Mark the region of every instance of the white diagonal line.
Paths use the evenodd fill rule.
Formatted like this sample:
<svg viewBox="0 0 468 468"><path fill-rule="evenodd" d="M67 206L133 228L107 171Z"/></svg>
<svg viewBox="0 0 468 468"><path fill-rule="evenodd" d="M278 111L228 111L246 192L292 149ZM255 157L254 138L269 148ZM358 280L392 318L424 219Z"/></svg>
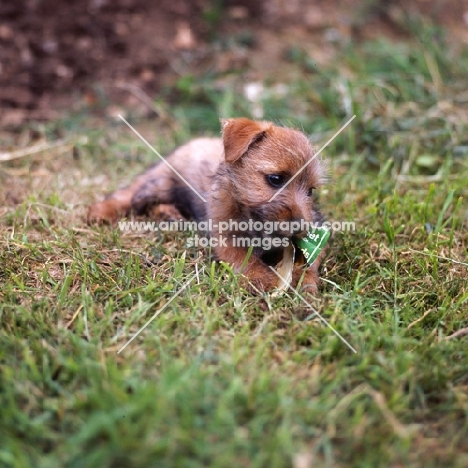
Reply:
<svg viewBox="0 0 468 468"><path fill-rule="evenodd" d="M286 281L273 267L269 266L270 269L281 279L285 282L288 286L296 295L303 302L313 311L315 315L317 315L319 319L329 327L355 354L358 351L328 322L315 310L313 306L309 303L289 284Z"/></svg>
<svg viewBox="0 0 468 468"><path fill-rule="evenodd" d="M117 354L120 354L138 335L157 317L175 298L196 278L198 273L195 273L182 287L182 288L177 291L166 304L153 315L137 333L124 345L118 350Z"/></svg>
<svg viewBox="0 0 468 468"><path fill-rule="evenodd" d="M269 202L273 201L300 173L326 148L354 119L357 115L353 115L353 117L348 120L327 142L323 145L311 159L298 170L294 176L273 195L268 201Z"/></svg>
<svg viewBox="0 0 468 468"><path fill-rule="evenodd" d="M161 160L164 163L188 186L201 200L206 203L207 201L180 173L164 158L161 155L134 127L119 113L118 116L137 136L157 155Z"/></svg>

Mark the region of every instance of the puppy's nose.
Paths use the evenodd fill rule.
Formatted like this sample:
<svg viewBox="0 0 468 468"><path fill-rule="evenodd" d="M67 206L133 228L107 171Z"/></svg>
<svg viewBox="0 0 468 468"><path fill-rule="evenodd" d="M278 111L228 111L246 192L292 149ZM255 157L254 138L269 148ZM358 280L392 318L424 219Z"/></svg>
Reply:
<svg viewBox="0 0 468 468"><path fill-rule="evenodd" d="M308 231L308 223L305 219L301 218L294 218L290 220L290 229L291 235L295 236L296 237L305 237Z"/></svg>

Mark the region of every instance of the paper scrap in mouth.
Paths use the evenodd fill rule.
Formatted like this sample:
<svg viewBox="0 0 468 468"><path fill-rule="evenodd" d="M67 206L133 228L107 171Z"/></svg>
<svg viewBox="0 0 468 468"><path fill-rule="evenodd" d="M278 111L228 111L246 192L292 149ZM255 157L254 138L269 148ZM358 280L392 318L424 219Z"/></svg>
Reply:
<svg viewBox="0 0 468 468"><path fill-rule="evenodd" d="M304 238L295 239L295 243L297 247L301 250L304 255L306 262L310 265L314 262L322 250L331 234L330 230L323 227L314 228L312 227Z"/></svg>
<svg viewBox="0 0 468 468"><path fill-rule="evenodd" d="M288 288L292 280L294 264L295 247L291 242L283 251L283 258L278 264L276 268L277 273L281 277L277 286L275 294L276 295Z"/></svg>

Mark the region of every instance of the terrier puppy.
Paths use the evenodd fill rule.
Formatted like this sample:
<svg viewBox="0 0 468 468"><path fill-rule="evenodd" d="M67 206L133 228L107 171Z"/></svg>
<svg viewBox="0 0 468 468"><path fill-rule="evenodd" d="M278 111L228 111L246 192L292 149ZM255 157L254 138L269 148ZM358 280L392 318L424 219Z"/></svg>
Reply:
<svg viewBox="0 0 468 468"><path fill-rule="evenodd" d="M190 141L165 158L169 166L161 161L136 178L130 185L109 195L101 202L89 207L88 222L113 222L131 213L139 215L145 214L164 219L177 219L211 220L211 236L215 254L219 260L232 264L236 272L243 273L257 290L270 291L279 284L278 276L270 269L281 261L287 244L293 241L294 237L303 237L307 233L302 229L281 229L282 222L304 221L308 223L320 223L322 219L314 192L322 183L322 167L305 135L298 131L277 126L269 122L250 120L246 118L222 120L222 138L201 138ZM301 251L296 249L291 284L295 288L303 275L302 288L316 295L319 281L318 269L323 256L323 251L311 265L307 264ZM258 239L249 253L249 245L235 243L239 238ZM252 227L259 222L276 227L267 231ZM236 224L243 221L249 225L249 230L236 228ZM289 184L271 202L269 201L285 184Z"/></svg>

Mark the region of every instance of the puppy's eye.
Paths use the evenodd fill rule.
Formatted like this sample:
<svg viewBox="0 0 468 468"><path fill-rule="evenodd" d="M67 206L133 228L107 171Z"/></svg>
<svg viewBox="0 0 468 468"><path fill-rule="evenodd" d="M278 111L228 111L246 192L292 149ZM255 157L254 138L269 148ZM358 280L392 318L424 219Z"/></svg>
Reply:
<svg viewBox="0 0 468 468"><path fill-rule="evenodd" d="M313 193L313 192L315 189L315 187L312 187L308 189L307 193L308 197L312 197Z"/></svg>
<svg viewBox="0 0 468 468"><path fill-rule="evenodd" d="M275 188L279 188L283 186L284 185L286 181L286 177L282 175L278 174L272 174L266 176L267 181L271 186Z"/></svg>

